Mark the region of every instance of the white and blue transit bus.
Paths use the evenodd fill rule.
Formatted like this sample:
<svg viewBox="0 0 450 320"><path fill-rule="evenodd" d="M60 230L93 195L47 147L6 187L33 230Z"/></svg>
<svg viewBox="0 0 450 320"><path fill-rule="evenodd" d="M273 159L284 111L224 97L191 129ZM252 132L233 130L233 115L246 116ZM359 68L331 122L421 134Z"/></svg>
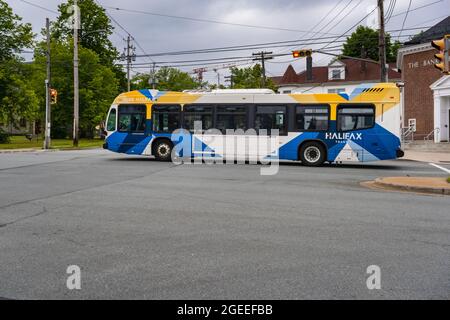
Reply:
<svg viewBox="0 0 450 320"><path fill-rule="evenodd" d="M178 129L191 135L190 148L182 150L184 157L226 157L230 154L238 158L247 158L257 154L269 157L276 154L278 159L300 161L307 166L318 166L326 162L363 162L398 158L403 156L400 140L400 97L399 88L393 83L360 84L351 94L341 93L313 94L276 94L271 90L266 89L244 90L217 90L209 92L167 92L147 89L121 93L114 101L107 116L104 148L114 152L132 155L148 155L167 162L177 151L177 145L180 141ZM235 142L238 138L245 142L244 147L236 147ZM193 130L196 124L201 124L201 132ZM259 147L266 140L270 148ZM276 130L277 134L272 134L271 130Z"/></svg>

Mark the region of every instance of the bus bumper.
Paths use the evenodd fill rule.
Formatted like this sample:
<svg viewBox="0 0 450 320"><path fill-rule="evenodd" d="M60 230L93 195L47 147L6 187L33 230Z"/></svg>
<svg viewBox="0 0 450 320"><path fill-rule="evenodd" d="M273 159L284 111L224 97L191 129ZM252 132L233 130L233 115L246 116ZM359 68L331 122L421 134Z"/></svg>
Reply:
<svg viewBox="0 0 450 320"><path fill-rule="evenodd" d="M396 150L396 154L397 158L400 158L404 156L404 152L403 150L399 148L399 149Z"/></svg>
<svg viewBox="0 0 450 320"><path fill-rule="evenodd" d="M106 141L103 145L103 149L108 149L108 144Z"/></svg>

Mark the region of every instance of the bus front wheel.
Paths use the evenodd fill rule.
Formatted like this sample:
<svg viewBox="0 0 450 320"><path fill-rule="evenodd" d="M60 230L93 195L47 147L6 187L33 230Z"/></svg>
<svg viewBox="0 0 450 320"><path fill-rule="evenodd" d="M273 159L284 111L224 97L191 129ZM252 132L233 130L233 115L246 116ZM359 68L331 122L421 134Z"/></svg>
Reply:
<svg viewBox="0 0 450 320"><path fill-rule="evenodd" d="M301 163L307 166L320 166L324 163L325 159L325 150L323 146L319 143L315 142L307 142L302 146L300 156Z"/></svg>
<svg viewBox="0 0 450 320"><path fill-rule="evenodd" d="M161 140L156 143L153 149L155 158L159 161L168 161L171 159L171 155L173 146L171 142L165 140Z"/></svg>

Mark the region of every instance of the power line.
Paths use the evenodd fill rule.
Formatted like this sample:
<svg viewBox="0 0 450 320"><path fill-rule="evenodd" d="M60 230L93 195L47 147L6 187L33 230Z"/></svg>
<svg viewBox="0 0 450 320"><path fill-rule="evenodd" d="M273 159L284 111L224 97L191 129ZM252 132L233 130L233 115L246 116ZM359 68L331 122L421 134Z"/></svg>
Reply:
<svg viewBox="0 0 450 320"><path fill-rule="evenodd" d="M424 8L428 7L433 5L445 1L443 0L440 0L427 4L411 9L407 11L401 12L391 16L391 18L392 18L408 13L406 12L411 12Z"/></svg>
<svg viewBox="0 0 450 320"><path fill-rule="evenodd" d="M248 24L234 23L217 20L196 18L191 17L171 15L153 12L138 10L122 8L116 7L106 6L104 7L112 10L128 12L148 15L164 17L169 18L186 20L191 21L209 23L228 25L243 27L252 28L264 29L282 31L307 33L309 31L302 30L285 28L269 26L254 25Z"/></svg>
<svg viewBox="0 0 450 320"><path fill-rule="evenodd" d="M409 14L412 2L412 0L409 0L408 8L402 24L402 29L399 34L398 37L399 39L401 35L401 34L406 22L408 15Z"/></svg>
<svg viewBox="0 0 450 320"><path fill-rule="evenodd" d="M338 37L328 37L312 39L307 39L301 42L296 42L299 40L280 41L263 43L259 44L245 45L222 47L199 49L185 50L181 51L177 51L159 52L146 55L137 55L138 58L143 57L149 56L153 57L160 56L188 55L193 54L206 54L222 52L238 51L247 50L251 50L269 48L273 48L291 46L297 46L306 45L311 46L315 45L328 44L341 42L345 42L347 40L335 40L346 36L350 36L350 34L344 34ZM329 39L332 38L336 41L331 41L331 43L329 41L309 42L308 41L312 41L324 39ZM402 35L402 37L413 36L411 35ZM423 29L424 27L413 28L416 29Z"/></svg>
<svg viewBox="0 0 450 320"><path fill-rule="evenodd" d="M25 0L18 0L29 5L39 8L48 12L54 13L55 14L59 14L59 12L52 10L42 6L36 4Z"/></svg>

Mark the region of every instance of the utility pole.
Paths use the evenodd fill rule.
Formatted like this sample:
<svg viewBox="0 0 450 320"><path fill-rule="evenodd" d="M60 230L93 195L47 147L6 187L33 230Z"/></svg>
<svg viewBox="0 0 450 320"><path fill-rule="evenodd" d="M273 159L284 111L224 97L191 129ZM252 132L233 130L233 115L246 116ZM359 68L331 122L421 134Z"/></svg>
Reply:
<svg viewBox="0 0 450 320"><path fill-rule="evenodd" d="M217 87L219 90L220 84L220 73L217 71L220 70L216 68L212 70L214 70L215 73L216 71L217 77Z"/></svg>
<svg viewBox="0 0 450 320"><path fill-rule="evenodd" d="M233 75L231 75L223 77L225 78L225 81L230 82L230 88L234 87L233 86Z"/></svg>
<svg viewBox="0 0 450 320"><path fill-rule="evenodd" d="M131 39L130 35L128 35L127 40L126 54L127 64L127 91L130 91L131 88L130 83L130 72L131 64L130 45Z"/></svg>
<svg viewBox="0 0 450 320"><path fill-rule="evenodd" d="M152 69L151 69L149 81L151 81L152 89L155 90L156 88L156 64L154 61L152 64Z"/></svg>
<svg viewBox="0 0 450 320"><path fill-rule="evenodd" d="M129 33L126 40L126 48L124 48L124 52L121 57L122 60L126 60L127 78L127 90L130 91L131 89L131 79L130 74L132 61L135 61L136 58L135 53L135 48L132 44L133 37L132 39L132 37Z"/></svg>
<svg viewBox="0 0 450 320"><path fill-rule="evenodd" d="M385 32L384 9L384 5L383 0L377 0L378 4L379 14L379 51L380 73L381 74L380 81L383 82L387 82L387 78L386 57L386 53Z"/></svg>
<svg viewBox="0 0 450 320"><path fill-rule="evenodd" d="M46 28L47 46L46 57L47 77L45 81L46 93L46 104L45 125L44 136L45 136L43 149L50 149L51 143L51 107L50 102L51 104L50 97L51 80L50 47L50 25L49 18L46 18Z"/></svg>
<svg viewBox="0 0 450 320"><path fill-rule="evenodd" d="M74 0L74 12L73 10L74 18L73 25L74 35L73 33L74 51L73 63L74 71L74 108L73 131L73 146L78 148L79 140L79 86L78 69L79 65L78 54L78 35L79 19L79 15L77 3L77 0Z"/></svg>
<svg viewBox="0 0 450 320"><path fill-rule="evenodd" d="M269 55L273 53L274 52L266 52L262 51L260 52L251 54L256 57L252 60L255 61L261 61L262 71L262 87L264 88L266 84L266 76L265 61L268 60L273 59L273 57L268 57L265 55Z"/></svg>

